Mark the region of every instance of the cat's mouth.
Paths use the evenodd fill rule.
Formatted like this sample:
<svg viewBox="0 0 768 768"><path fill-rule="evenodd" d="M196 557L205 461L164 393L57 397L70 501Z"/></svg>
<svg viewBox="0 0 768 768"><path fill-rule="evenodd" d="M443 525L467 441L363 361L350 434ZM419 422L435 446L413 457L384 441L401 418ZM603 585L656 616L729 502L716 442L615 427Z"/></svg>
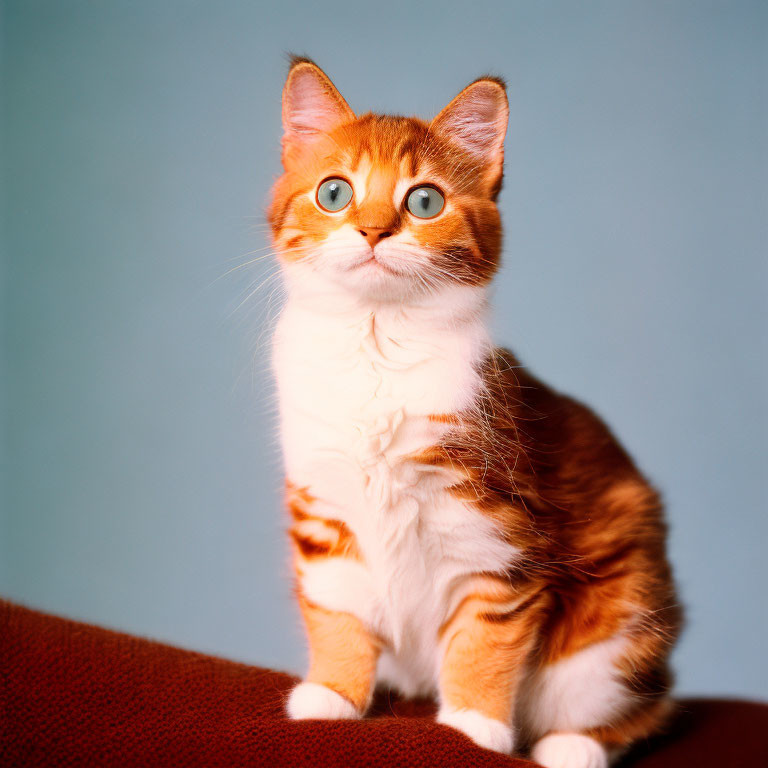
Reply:
<svg viewBox="0 0 768 768"><path fill-rule="evenodd" d="M403 273L386 264L372 252L370 255L351 264L346 271L382 271L394 276L402 276Z"/></svg>

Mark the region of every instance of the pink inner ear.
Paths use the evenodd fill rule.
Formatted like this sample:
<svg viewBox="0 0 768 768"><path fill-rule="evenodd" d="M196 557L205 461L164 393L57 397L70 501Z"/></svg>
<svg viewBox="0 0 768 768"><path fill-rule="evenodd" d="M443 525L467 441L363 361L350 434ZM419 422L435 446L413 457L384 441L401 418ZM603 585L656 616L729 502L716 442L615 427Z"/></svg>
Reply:
<svg viewBox="0 0 768 768"><path fill-rule="evenodd" d="M452 138L473 154L484 156L489 159L501 150L507 123L507 109L505 101L500 97L498 88L490 85L478 84L459 96L448 108L436 118L435 122L438 129Z"/></svg>
<svg viewBox="0 0 768 768"><path fill-rule="evenodd" d="M300 134L313 134L330 130L350 117L348 109L339 96L329 91L328 86L311 70L295 72L289 84L285 102L285 127L288 132Z"/></svg>

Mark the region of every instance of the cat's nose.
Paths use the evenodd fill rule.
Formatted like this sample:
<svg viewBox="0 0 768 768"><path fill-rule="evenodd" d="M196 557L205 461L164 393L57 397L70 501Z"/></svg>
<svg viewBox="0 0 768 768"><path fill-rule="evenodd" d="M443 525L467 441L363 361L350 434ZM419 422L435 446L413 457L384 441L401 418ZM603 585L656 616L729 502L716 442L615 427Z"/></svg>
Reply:
<svg viewBox="0 0 768 768"><path fill-rule="evenodd" d="M388 228L366 227L359 229L360 234L366 239L372 249L381 239L391 236L392 232Z"/></svg>

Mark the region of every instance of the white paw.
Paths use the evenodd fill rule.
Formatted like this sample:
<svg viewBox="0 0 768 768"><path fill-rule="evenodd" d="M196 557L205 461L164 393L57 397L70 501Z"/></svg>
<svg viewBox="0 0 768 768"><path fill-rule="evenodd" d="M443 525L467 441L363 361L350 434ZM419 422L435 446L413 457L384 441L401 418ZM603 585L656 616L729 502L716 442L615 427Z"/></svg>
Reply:
<svg viewBox="0 0 768 768"><path fill-rule="evenodd" d="M539 740L533 747L531 751L531 758L545 768L608 768L609 761L606 750L599 742L585 735L573 733L552 733Z"/></svg>
<svg viewBox="0 0 768 768"><path fill-rule="evenodd" d="M464 733L478 745L487 749L506 754L511 754L514 744L514 736L512 728L503 722L490 718L473 709L463 709L459 710L444 708L439 713L437 718L438 722L452 727Z"/></svg>
<svg viewBox="0 0 768 768"><path fill-rule="evenodd" d="M293 689L288 699L286 708L290 719L356 719L360 716L352 703L339 694L323 685L307 682L302 682Z"/></svg>

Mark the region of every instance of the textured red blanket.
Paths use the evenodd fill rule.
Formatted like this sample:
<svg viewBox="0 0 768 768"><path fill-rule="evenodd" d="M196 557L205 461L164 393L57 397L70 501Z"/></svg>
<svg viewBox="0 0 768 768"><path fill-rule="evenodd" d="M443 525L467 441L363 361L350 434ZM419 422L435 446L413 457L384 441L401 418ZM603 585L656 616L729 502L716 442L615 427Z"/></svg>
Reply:
<svg viewBox="0 0 768 768"><path fill-rule="evenodd" d="M439 766L523 766L532 764L481 750L461 735L432 721L433 706L426 702L378 701L376 715L361 722L289 722L282 713L283 701L294 680L289 675L222 660L44 614L0 601L0 766L151 766L156 765L215 766ZM739 702L686 701L670 735L640 747L628 762L640 768L688 767L761 768L768 765L768 706Z"/></svg>

